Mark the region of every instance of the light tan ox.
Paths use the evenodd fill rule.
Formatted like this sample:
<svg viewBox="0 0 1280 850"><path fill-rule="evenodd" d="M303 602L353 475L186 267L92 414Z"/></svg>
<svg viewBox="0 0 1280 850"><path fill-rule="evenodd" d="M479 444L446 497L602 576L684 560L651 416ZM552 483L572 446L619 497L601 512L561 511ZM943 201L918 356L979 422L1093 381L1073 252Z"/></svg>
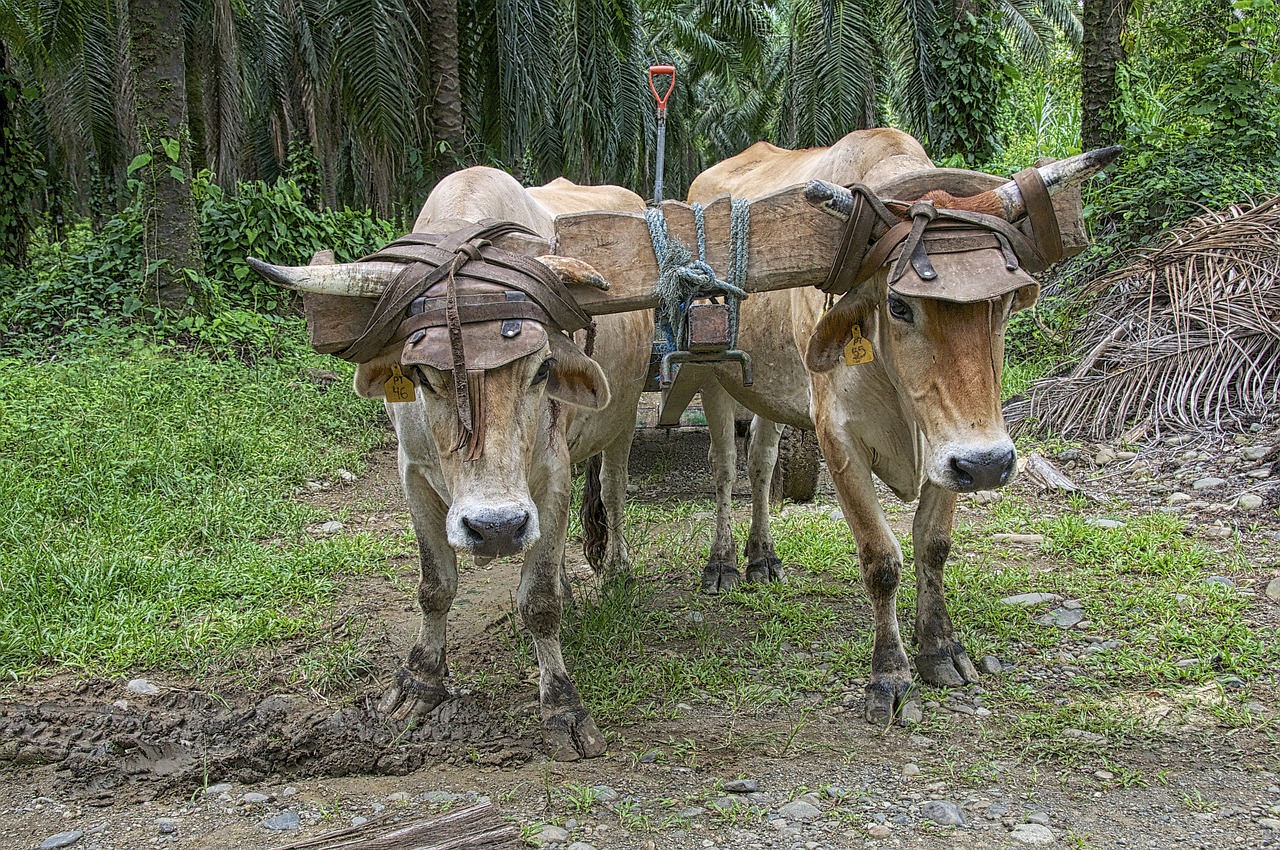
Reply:
<svg viewBox="0 0 1280 850"><path fill-rule="evenodd" d="M955 686L976 680L977 672L956 635L945 601L942 572L949 553L957 493L1001 487L1015 472L1015 450L1001 417L1000 383L1006 322L1012 312L1031 306L1039 293L1035 282L987 301L960 303L901 295L888 288L884 267L824 316L825 294L813 288L754 293L742 303L739 346L755 360L755 385L745 388L735 365L717 369L718 386L703 387L718 505L716 535L702 584L709 593L734 585L739 578L729 512L734 466L733 399L754 412L749 462L753 498L752 521L746 549L748 581L780 580L783 572L768 527L768 491L782 423L816 431L845 516L855 538L864 582L873 606L875 626L871 681L866 689L866 719L883 724L898 715L910 690L913 674L899 631L896 603L903 555L875 494L873 473L905 501L920 500L913 523L917 592L915 669L930 684ZM698 175L689 189L689 200L704 202L723 194L754 199L783 188L819 179L843 186L858 182L876 188L900 176L934 167L917 141L899 131L883 129L851 133L832 147L790 152L762 142ZM874 362L846 366L841 354L855 323L872 346ZM999 215L1000 200L989 193L962 206ZM940 195L937 206L959 206Z"/></svg>
<svg viewBox="0 0 1280 850"><path fill-rule="evenodd" d="M523 623L532 633L539 663L542 728L549 752L558 759L599 756L607 744L580 698L563 662L559 634L565 598L560 576L566 538L573 463L604 452L604 495L610 523L609 562L617 568L627 560L621 532L627 461L635 425L635 413L648 366L653 330L652 313L640 311L600 317L593 359L559 333L549 332L542 349L484 373L487 421L483 455L468 462L458 445L458 420L450 373L422 365L413 370L418 400L386 405L399 441L399 468L420 550L421 578L417 594L423 617L417 640L378 709L395 717L420 721L447 699L446 619L457 589L457 554L484 559L524 553L524 564L516 601ZM555 215L601 209L643 212L642 198L618 186L584 187L559 179L543 187L525 190L510 174L478 166L446 176L430 195L414 225L414 233L447 233L485 218L515 221L551 240ZM363 397L378 398L401 354L399 342L380 357L357 368L355 390ZM582 271L571 261L543 257L563 277ZM288 284L295 287L311 266L296 271ZM276 276L291 270L272 267Z"/></svg>

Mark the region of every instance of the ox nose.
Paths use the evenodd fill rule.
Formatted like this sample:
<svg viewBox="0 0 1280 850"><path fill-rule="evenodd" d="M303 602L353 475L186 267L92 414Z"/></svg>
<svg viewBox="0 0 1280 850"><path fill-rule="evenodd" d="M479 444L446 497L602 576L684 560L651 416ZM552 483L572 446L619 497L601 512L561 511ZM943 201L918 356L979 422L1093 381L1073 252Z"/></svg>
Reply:
<svg viewBox="0 0 1280 850"><path fill-rule="evenodd" d="M522 551L529 524L530 515L527 510L514 509L481 509L463 516L462 523L467 531L472 550L477 555L492 557L512 555Z"/></svg>
<svg viewBox="0 0 1280 850"><path fill-rule="evenodd" d="M985 451L953 455L950 462L951 470L960 491L965 492L994 489L1002 486L1008 482L1014 472L1016 455L1014 449L1010 447Z"/></svg>

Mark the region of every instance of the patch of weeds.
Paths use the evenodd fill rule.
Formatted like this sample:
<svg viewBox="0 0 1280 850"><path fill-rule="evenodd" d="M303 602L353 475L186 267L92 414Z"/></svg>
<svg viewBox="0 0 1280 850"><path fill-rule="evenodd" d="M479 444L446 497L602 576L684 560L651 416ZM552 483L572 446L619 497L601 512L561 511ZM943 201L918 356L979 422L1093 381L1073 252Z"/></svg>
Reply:
<svg viewBox="0 0 1280 850"><path fill-rule="evenodd" d="M1189 811L1202 813L1207 812L1211 812L1221 807L1221 803L1208 798L1204 797L1199 789L1192 789L1191 791L1183 793L1182 798L1183 804Z"/></svg>
<svg viewBox="0 0 1280 850"><path fill-rule="evenodd" d="M560 787L555 793L558 798L568 805L571 811L579 813L590 813L599 801L599 793L594 787L570 783Z"/></svg>
<svg viewBox="0 0 1280 850"><path fill-rule="evenodd" d="M306 653L295 660L290 671L290 681L296 685L305 685L320 694L328 694L346 689L362 680L372 673L374 666L368 643L363 638L363 627L359 634L338 640L330 637L321 639Z"/></svg>
<svg viewBox="0 0 1280 850"><path fill-rule="evenodd" d="M738 827L760 822L764 817L764 811L758 807L733 798L727 805L719 805L713 804L708 807L708 815L711 822L717 826L731 826Z"/></svg>
<svg viewBox="0 0 1280 850"><path fill-rule="evenodd" d="M633 832L647 832L652 830L652 823L648 814L644 812L635 800L625 799L617 804L614 810L620 825Z"/></svg>

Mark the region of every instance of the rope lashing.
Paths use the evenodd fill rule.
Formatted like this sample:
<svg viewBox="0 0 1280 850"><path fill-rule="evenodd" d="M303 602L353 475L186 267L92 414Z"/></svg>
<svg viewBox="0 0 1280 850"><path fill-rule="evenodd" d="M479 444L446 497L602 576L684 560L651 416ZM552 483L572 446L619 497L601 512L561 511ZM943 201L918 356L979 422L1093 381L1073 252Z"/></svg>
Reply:
<svg viewBox="0 0 1280 850"><path fill-rule="evenodd" d="M749 202L745 199L734 199L731 206L730 229L730 268L726 280L717 278L714 270L706 261L705 209L699 202L692 204L696 228L697 257L680 241L670 237L664 214L660 208L653 207L646 210L646 219L659 271L659 279L656 289L660 302L657 312L658 324L671 350L679 349L685 337L688 308L696 299L724 297L729 307L729 330L731 347L736 347L741 300L748 296L744 286L747 275L749 224Z"/></svg>

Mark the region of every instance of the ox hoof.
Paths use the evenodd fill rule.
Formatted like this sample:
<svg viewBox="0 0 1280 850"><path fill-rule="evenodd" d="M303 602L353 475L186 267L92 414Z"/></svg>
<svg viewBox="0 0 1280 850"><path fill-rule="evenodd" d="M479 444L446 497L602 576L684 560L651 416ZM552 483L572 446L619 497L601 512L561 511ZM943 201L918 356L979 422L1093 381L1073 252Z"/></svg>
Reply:
<svg viewBox="0 0 1280 850"><path fill-rule="evenodd" d="M785 580L785 574L782 562L777 557L769 557L750 562L746 572L746 581L753 583L781 582Z"/></svg>
<svg viewBox="0 0 1280 850"><path fill-rule="evenodd" d="M448 690L440 685L432 685L419 680L406 670L401 670L397 675L396 682L384 693L377 706L378 712L394 720L407 722L412 725L418 725L433 711L450 697Z"/></svg>
<svg viewBox="0 0 1280 850"><path fill-rule="evenodd" d="M702 592L710 594L716 594L730 590L739 584L742 576L736 566L730 564L718 565L709 563L704 570L702 578Z"/></svg>
<svg viewBox="0 0 1280 850"><path fill-rule="evenodd" d="M885 727L896 721L903 722L905 726L918 712L918 708L913 711L909 708L915 704L916 689L910 679L886 676L874 678L865 688L865 697L866 701L865 716L869 723Z"/></svg>
<svg viewBox="0 0 1280 850"><path fill-rule="evenodd" d="M603 755L608 747L605 738L585 708L578 707L563 710L545 719L542 724L542 732L548 755L556 761L575 761L581 758L593 758Z"/></svg>
<svg viewBox="0 0 1280 850"><path fill-rule="evenodd" d="M935 650L922 652L916 655L915 662L917 673L924 681L933 686L958 687L979 681L979 674L962 645L957 642L952 643Z"/></svg>

